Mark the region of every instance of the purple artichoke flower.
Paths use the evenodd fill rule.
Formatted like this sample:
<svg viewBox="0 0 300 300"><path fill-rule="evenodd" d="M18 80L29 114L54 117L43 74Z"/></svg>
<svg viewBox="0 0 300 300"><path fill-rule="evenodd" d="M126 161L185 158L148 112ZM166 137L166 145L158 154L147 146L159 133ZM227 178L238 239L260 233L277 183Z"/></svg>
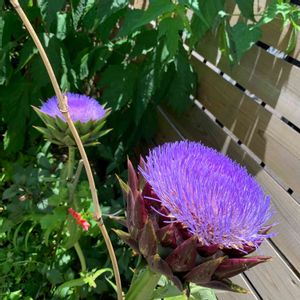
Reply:
<svg viewBox="0 0 300 300"><path fill-rule="evenodd" d="M98 101L94 99L84 95L77 94L71 93L67 93L66 95L68 99L68 106L70 115L73 122L79 121L82 123L86 123L91 120L97 121L103 118L106 114L106 110L100 105ZM43 103L40 109L42 112L51 116L54 117L58 116L60 118L65 121L65 120L57 105L57 97L55 96Z"/></svg>
<svg viewBox="0 0 300 300"><path fill-rule="evenodd" d="M94 99L84 95L75 94L71 93L67 93L66 95L68 99L68 107L71 118L75 125L82 141L86 146L96 144L95 140L109 132L111 130L101 130L106 121L106 118L110 111L107 110ZM47 128L39 127L34 127L38 130L50 141L61 146L74 147L76 144L66 122L64 117L58 108L57 97L52 97L42 104L40 109L33 107L36 112L45 124Z"/></svg>
<svg viewBox="0 0 300 300"><path fill-rule="evenodd" d="M245 256L257 249L264 239L273 235L266 233L273 225L267 225L272 214L270 208L270 201L254 178L248 174L246 170L222 154L199 143L185 141L173 143L168 143L151 150L145 161L141 159L139 168L140 174L136 174L130 161L128 161L128 184L119 179L120 184L127 202L126 217L121 223L127 227L128 233L121 230L114 230L122 240L132 247L135 253L142 255L152 271L163 274L173 281L178 288L182 289L190 282L208 287L244 293L244 289L231 282L229 278L270 259L268 256L257 256L251 257Z"/></svg>
<svg viewBox="0 0 300 300"><path fill-rule="evenodd" d="M182 223L192 235L197 237L198 241L207 246L212 245L218 245L220 249L225 248L242 249L246 246L258 247L263 239L272 235L263 232L269 227L265 225L271 217L269 196L265 196L263 191L253 177L249 175L245 169L224 155L199 143L184 141L182 142L170 143L154 148L146 158L147 162L144 168L138 168L146 180L151 186L158 198L152 201L159 201L169 212L168 217L172 217L170 222L176 221Z"/></svg>

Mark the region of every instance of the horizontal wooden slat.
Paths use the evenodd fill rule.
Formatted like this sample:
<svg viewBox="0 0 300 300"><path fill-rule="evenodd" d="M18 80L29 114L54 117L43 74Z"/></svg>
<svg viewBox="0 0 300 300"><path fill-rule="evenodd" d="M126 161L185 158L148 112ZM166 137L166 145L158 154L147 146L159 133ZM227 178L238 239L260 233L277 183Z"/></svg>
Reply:
<svg viewBox="0 0 300 300"><path fill-rule="evenodd" d="M268 112L261 106L256 103L238 89L230 84L204 64L197 60L193 60L194 66L200 77L200 81L199 98L206 108L210 111L246 145L295 192L299 194L300 190L299 177L300 179L300 135L290 127Z"/></svg>
<svg viewBox="0 0 300 300"><path fill-rule="evenodd" d="M272 239L275 244L294 266L299 272L300 264L300 256L298 250L300 246L300 208L286 192L262 169L252 161L250 156L240 147L220 128L211 120L207 116L203 111L193 107L189 112L179 117L168 114L169 119L176 125L182 135L186 138L193 140L200 140L206 144L227 153L230 157L247 166L249 171L255 174L258 180L272 197L272 202L277 211L275 218L280 224L274 229L279 234ZM279 297L271 298L275 295L267 288L267 292L257 291L264 294L263 299L282 299L282 295L298 295L299 289L299 281L294 274L284 263L274 249L267 244L259 254L269 255L270 254L275 257L276 265L270 262L268 266L260 272L256 271L255 275L257 279L267 285L272 286L276 285L277 289L280 289ZM165 130L162 123L158 141L162 142L166 140L171 141L176 140L175 136L170 135L170 129ZM267 272L268 268L273 268L273 272L277 274L274 278ZM288 298L292 300L297 298Z"/></svg>
<svg viewBox="0 0 300 300"><path fill-rule="evenodd" d="M242 59L239 65L230 67L227 60L223 57L217 64L218 68L231 77L240 84L273 108L281 115L282 115L297 126L300 127L300 76L300 68L292 65L285 61L273 56L258 46L254 46ZM218 55L217 48L217 40L209 33L199 45L198 50L201 55L209 61L213 63L217 62Z"/></svg>
<svg viewBox="0 0 300 300"><path fill-rule="evenodd" d="M300 282L298 278L288 269L283 261L277 256L273 248L267 243L263 243L259 249L258 254L261 253L264 255L269 255L273 257L272 261L270 262L259 265L246 272L245 272L251 282L255 287L257 291L264 300L280 300L284 299L295 300L300 299ZM282 289L283 284L285 288Z"/></svg>

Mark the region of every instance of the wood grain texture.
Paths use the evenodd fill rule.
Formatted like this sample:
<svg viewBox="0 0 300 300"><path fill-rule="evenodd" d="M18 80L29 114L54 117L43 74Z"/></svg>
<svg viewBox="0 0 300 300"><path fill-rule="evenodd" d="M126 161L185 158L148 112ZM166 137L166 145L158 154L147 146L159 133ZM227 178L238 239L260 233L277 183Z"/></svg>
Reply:
<svg viewBox="0 0 300 300"><path fill-rule="evenodd" d="M229 129L252 151L290 187L294 191L299 194L300 190L299 177L300 179L300 135L286 124L270 113L251 99L238 89L230 84L204 64L196 60L193 60L194 66L199 75L199 87L198 97L206 108L214 114L218 119L222 123Z"/></svg>
<svg viewBox="0 0 300 300"><path fill-rule="evenodd" d="M255 267L246 272L245 272L248 277L260 295L264 300L281 300L283 299L296 300L300 299L300 282L298 278L288 269L283 261L276 254L275 250L267 243L263 243L259 249L257 254L269 255L273 257L272 261L267 263L262 264ZM281 288L284 284L284 289Z"/></svg>
<svg viewBox="0 0 300 300"><path fill-rule="evenodd" d="M242 59L239 65L230 67L225 57L218 61L219 56L218 52L216 39L211 34L207 34L203 41L198 45L198 52L209 61L217 65L221 70L273 108L281 115L282 115L297 126L300 127L300 84L300 68L292 65L285 61L273 56L258 46L254 46Z"/></svg>
<svg viewBox="0 0 300 300"><path fill-rule="evenodd" d="M169 119L177 128L183 137L192 140L198 140L223 152L240 163L246 166L251 173L255 175L258 180L272 197L272 202L277 211L274 218L280 223L274 230L279 234L272 239L274 243L289 260L299 272L300 264L300 255L298 250L300 246L300 207L260 166L255 163L247 153L240 147L219 127L201 110L196 107L192 107L190 111L179 117L166 113ZM258 293L264 295L263 299L270 299L281 300L283 295L292 295L291 299L295 299L299 292L299 281L293 272L284 263L277 252L267 243L258 254L263 255L272 255L276 263L270 262L268 266L261 266L259 271L255 272L256 281L262 282L269 287L276 286L280 291L277 296L272 292L272 288L266 288L261 285ZM171 141L178 140L178 134L164 121L160 119L160 132L158 136L158 142ZM255 270L255 268L246 273L252 274ZM272 276L269 271L271 269L276 275ZM256 283L252 282L252 277L251 281L257 289Z"/></svg>

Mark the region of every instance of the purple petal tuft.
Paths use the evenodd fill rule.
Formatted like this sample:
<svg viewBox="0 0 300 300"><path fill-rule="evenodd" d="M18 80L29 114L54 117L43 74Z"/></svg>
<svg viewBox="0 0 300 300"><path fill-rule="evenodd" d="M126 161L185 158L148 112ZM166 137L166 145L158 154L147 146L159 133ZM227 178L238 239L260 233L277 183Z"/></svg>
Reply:
<svg viewBox="0 0 300 300"><path fill-rule="evenodd" d="M187 227L190 232L194 235L205 245L219 245L220 247L240 249L249 244L258 247L262 239L272 235L261 232L271 217L270 206L270 198L264 195L263 190L253 177L249 175L245 169L224 155L199 143L186 141L181 142L168 143L152 149L147 157L145 166L139 170L157 195L163 206L167 208L172 216Z"/></svg>
<svg viewBox="0 0 300 300"><path fill-rule="evenodd" d="M84 95L69 93L67 93L69 111L71 118L73 122L80 121L81 123L85 123L91 120L97 121L103 118L106 112L104 108L100 105L98 101L94 99ZM53 117L59 116L64 122L65 120L57 105L57 97L55 96L46 101L41 107L41 111Z"/></svg>

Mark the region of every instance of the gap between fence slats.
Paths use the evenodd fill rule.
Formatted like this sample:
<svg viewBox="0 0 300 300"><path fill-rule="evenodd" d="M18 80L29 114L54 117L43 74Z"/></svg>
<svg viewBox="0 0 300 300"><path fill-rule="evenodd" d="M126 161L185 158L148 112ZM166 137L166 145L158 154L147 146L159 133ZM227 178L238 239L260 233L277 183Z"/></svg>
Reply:
<svg viewBox="0 0 300 300"><path fill-rule="evenodd" d="M276 110L280 114L300 128L300 84L300 68L292 65L281 59L275 57L258 46L254 46L242 59L239 65L230 67L227 60L223 57L217 64L218 53L217 43L213 35L207 34L203 42L199 43L198 51L204 58L213 63L225 73L231 77L245 88Z"/></svg>
<svg viewBox="0 0 300 300"><path fill-rule="evenodd" d="M180 117L175 117L172 115L167 114L168 118L174 124L184 137L193 140L199 140L220 150L225 146L227 154L232 157L236 157L238 152L240 158L247 158L247 154L236 144L230 142L231 138L224 133L215 123L207 117L203 111L193 107L188 114ZM289 268L270 244L266 242L261 251L257 251L259 255L270 255L274 257L275 265L271 261L267 267L260 266L261 272L255 272L255 280L262 281L265 285L269 286L266 291L262 291L260 284L258 291L259 295L264 293L263 299L268 299L281 300L283 295L291 295L296 296L299 292L299 281L291 269ZM279 227L282 228L274 240L277 245L285 255L291 256L298 261L295 262L297 268L299 264L298 246L289 244L286 239L290 241L297 240L299 244L299 233L297 233L297 227L299 232L299 224L292 224L295 236L291 235L290 226L285 218L281 219L277 220L281 223L273 230L278 231ZM178 140L178 134L170 133L171 129L166 130L161 122L161 131L158 138L159 142ZM280 290L279 297L273 297L274 293L270 290L274 286ZM251 277L251 282L253 285L252 278L252 270L246 272L247 276ZM283 195L277 195L286 199L290 196L286 193ZM287 214L283 211L278 211L277 215ZM270 274L269 270L271 267L275 275ZM274 199L271 201L282 201L282 198L278 199ZM192 113L197 111L197 117ZM299 210L294 214L299 216ZM260 173L266 173L262 169ZM284 207L290 203L284 203ZM255 281L254 287L257 288ZM270 297L265 295L273 295Z"/></svg>
<svg viewBox="0 0 300 300"><path fill-rule="evenodd" d="M300 195L300 187L299 183L300 173L300 135L295 131L268 112L261 106L256 103L238 89L230 84L204 64L197 60L193 59L194 66L199 76L200 89L198 94L204 106L219 119L218 120L234 133L237 137L271 169L294 191Z"/></svg>

